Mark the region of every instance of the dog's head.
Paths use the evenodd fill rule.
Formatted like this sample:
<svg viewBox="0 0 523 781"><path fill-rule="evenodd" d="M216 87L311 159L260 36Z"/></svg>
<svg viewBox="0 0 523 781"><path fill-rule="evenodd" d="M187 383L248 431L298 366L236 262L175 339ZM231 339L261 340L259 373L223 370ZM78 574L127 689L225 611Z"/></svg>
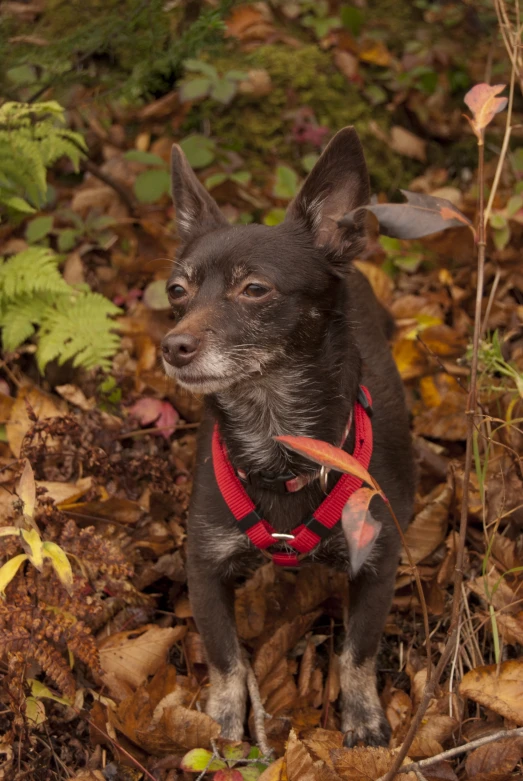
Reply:
<svg viewBox="0 0 523 781"><path fill-rule="evenodd" d="M230 226L215 202L196 178L180 148L174 145L172 155L172 187L181 246L167 285L168 296L178 324L161 341L165 371L183 386L197 392L214 393L261 374L265 375L292 355L319 349L339 297L340 279L348 261L360 251L364 243L363 217L349 228L336 224L343 215L367 203L369 195L368 175L361 145L354 128L345 128L332 139L290 205L284 222L276 227L258 225Z"/></svg>

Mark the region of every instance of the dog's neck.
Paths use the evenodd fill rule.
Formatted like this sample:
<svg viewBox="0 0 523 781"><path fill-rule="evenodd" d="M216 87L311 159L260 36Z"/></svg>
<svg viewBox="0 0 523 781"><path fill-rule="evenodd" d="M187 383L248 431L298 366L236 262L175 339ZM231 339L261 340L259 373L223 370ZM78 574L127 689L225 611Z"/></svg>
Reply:
<svg viewBox="0 0 523 781"><path fill-rule="evenodd" d="M332 343L312 358L291 361L264 376L241 383L215 396L212 405L219 422L220 430L233 464L249 472L270 472L282 474L290 470L302 473L315 471L317 466L289 452L273 439L278 435L306 436L339 444L357 393L360 374L359 354L333 349Z"/></svg>

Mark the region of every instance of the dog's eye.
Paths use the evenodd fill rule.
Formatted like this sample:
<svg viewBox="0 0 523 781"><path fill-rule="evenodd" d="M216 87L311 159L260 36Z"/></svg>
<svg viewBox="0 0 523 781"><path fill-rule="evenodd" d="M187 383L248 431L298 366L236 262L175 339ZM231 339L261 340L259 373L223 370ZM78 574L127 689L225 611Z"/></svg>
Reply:
<svg viewBox="0 0 523 781"><path fill-rule="evenodd" d="M183 287L182 285L178 284L174 284L168 288L167 293L170 301L175 301L179 300L183 298L187 295L187 291Z"/></svg>
<svg viewBox="0 0 523 781"><path fill-rule="evenodd" d="M260 284L252 283L246 286L241 294L249 298L261 298L270 292L270 288L269 288Z"/></svg>

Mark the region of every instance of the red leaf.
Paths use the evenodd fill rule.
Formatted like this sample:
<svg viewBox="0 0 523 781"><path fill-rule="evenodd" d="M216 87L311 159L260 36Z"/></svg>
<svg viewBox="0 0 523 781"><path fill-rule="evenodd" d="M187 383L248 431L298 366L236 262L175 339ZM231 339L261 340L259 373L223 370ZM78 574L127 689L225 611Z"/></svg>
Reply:
<svg viewBox="0 0 523 781"><path fill-rule="evenodd" d="M473 120L467 117L478 139L482 139L483 131L492 120L495 115L500 112L507 106L508 98L498 98L497 95L504 90L506 85L490 85L485 83L481 83L474 86L465 96L464 101L473 114Z"/></svg>
<svg viewBox="0 0 523 781"><path fill-rule="evenodd" d="M213 781L243 781L243 776L238 770L231 768L218 770L213 777Z"/></svg>
<svg viewBox="0 0 523 781"><path fill-rule="evenodd" d="M285 435L274 438L291 450L307 457L315 462L332 469L350 474L371 485L373 484L372 479L368 472L356 459L339 448L322 441L302 436L298 437Z"/></svg>
<svg viewBox="0 0 523 781"><path fill-rule="evenodd" d="M374 519L369 509L370 503L373 497L379 495L378 491L364 487L354 492L345 505L342 514L341 522L349 550L352 574L355 575L360 569L371 553L382 527L382 523Z"/></svg>
<svg viewBox="0 0 523 781"><path fill-rule="evenodd" d="M154 423L155 427L163 430L156 432L168 440L176 428L176 424L179 419L179 414L169 402L147 397L139 400L127 410L139 421L142 426L147 426Z"/></svg>
<svg viewBox="0 0 523 781"><path fill-rule="evenodd" d="M351 227L363 209L371 212L378 218L380 233L392 237L402 239L415 239L451 228L467 226L474 232L471 221L447 199L401 190L402 194L406 197L408 203L398 204L371 204L357 209L346 215L337 224L344 227Z"/></svg>

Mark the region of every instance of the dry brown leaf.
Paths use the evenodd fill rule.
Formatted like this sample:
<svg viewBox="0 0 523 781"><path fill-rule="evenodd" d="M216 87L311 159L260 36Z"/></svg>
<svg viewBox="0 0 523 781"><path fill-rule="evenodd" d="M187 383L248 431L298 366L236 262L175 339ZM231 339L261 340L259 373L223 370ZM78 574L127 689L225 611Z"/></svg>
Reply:
<svg viewBox="0 0 523 781"><path fill-rule="evenodd" d="M390 138L389 145L392 150L402 155L425 162L426 158L426 141L400 126L392 126L390 133Z"/></svg>
<svg viewBox="0 0 523 781"><path fill-rule="evenodd" d="M90 490L94 483L93 476L81 478L75 482L67 483L51 481L36 481L37 488L45 488L47 492L46 496L52 499L57 505L59 509L63 506L74 502Z"/></svg>
<svg viewBox="0 0 523 781"><path fill-rule="evenodd" d="M314 763L306 747L298 738L294 729L291 728L285 754L285 765L288 781L315 781L316 777L314 770Z"/></svg>
<svg viewBox="0 0 523 781"><path fill-rule="evenodd" d="M267 610L267 591L274 582L274 568L269 564L258 569L252 577L241 587L236 590L235 599L235 613L237 629L241 638L246 640L258 637L264 628Z"/></svg>
<svg viewBox="0 0 523 781"><path fill-rule="evenodd" d="M93 398L87 399L82 390L73 384L63 384L65 385L56 386L55 389L65 400L74 406L76 406L84 411L89 411L96 406L96 400Z"/></svg>
<svg viewBox="0 0 523 781"><path fill-rule="evenodd" d="M460 693L514 722L519 725L523 725L523 660L512 660L502 663L499 667L499 675L497 665L481 666L467 673L461 681L459 689Z"/></svg>
<svg viewBox="0 0 523 781"><path fill-rule="evenodd" d="M12 408L6 427L7 438L11 449L15 457L19 458L23 441L26 434L33 425L27 412L26 401L30 406L39 421L49 418L61 417L67 413L67 409L65 403L45 393L38 388L26 386L21 388ZM46 443L48 451L53 449L53 442L52 438L47 438Z"/></svg>
<svg viewBox="0 0 523 781"><path fill-rule="evenodd" d="M0 392L0 425L6 423L9 419L11 412L13 406L15 402L14 398L4 393Z"/></svg>
<svg viewBox="0 0 523 781"><path fill-rule="evenodd" d="M496 616L496 622L505 643L514 645L517 643L523 645L523 611L521 611L515 615L499 612Z"/></svg>
<svg viewBox="0 0 523 781"><path fill-rule="evenodd" d="M437 741L417 734L415 737L409 749L409 753L413 759L417 760L423 758L435 756L443 751L443 746Z"/></svg>
<svg viewBox="0 0 523 781"><path fill-rule="evenodd" d="M334 61L337 67L350 83L358 76L358 60L356 56L349 52L341 50L336 50L334 54Z"/></svg>
<svg viewBox="0 0 523 781"><path fill-rule="evenodd" d="M253 664L253 669L259 683L262 683L264 679L272 670L281 659L293 648L296 643L310 628L316 619L321 615L321 611L314 611L314 612L301 616L296 617L293 621L278 628L256 653Z"/></svg>
<svg viewBox="0 0 523 781"><path fill-rule="evenodd" d="M423 405L415 411L414 430L416 434L433 438L454 441L459 441L465 439L466 433L466 420L465 409L467 396L454 378L446 374L441 373L435 376L423 377L420 381L420 388Z"/></svg>
<svg viewBox="0 0 523 781"><path fill-rule="evenodd" d="M180 705L172 707L167 707L163 710L159 719L152 722L148 730L137 730L136 737L138 744L151 753L171 753L179 749L189 750L195 748L211 748L211 741L219 737L221 726L206 714L195 710L191 710Z"/></svg>
<svg viewBox="0 0 523 781"><path fill-rule="evenodd" d="M274 33L274 28L271 23L272 15L268 6L259 3L256 5L242 5L233 9L229 17L226 22L228 34L242 41L264 40Z"/></svg>
<svg viewBox="0 0 523 781"><path fill-rule="evenodd" d="M335 771L339 774L344 781L374 781L386 773L390 768L397 752L381 747L377 748L371 747L357 747L349 749L341 749L332 751L332 759ZM414 772L406 773L400 773L395 776L396 781L417 781ZM406 758L403 764L408 764L411 760Z"/></svg>
<svg viewBox="0 0 523 781"><path fill-rule="evenodd" d="M119 678L135 687L139 686L150 675L156 672L160 666L164 664L168 650L185 635L186 626L179 626L172 628L163 628L152 625L147 625L138 630L118 633L99 642L100 664L105 673L113 673Z"/></svg>
<svg viewBox="0 0 523 781"><path fill-rule="evenodd" d="M444 541L449 518L448 513L452 492L450 487L445 483L436 487L424 500L424 506L417 514L405 533L405 539L414 563L418 563L429 555ZM401 558L402 563L407 564L408 558L405 551L402 551Z"/></svg>
<svg viewBox="0 0 523 781"><path fill-rule="evenodd" d="M271 764L259 777L258 781L285 781L284 757L280 757L280 758Z"/></svg>
<svg viewBox="0 0 523 781"><path fill-rule="evenodd" d="M313 610L330 597L335 596L342 598L347 593L348 587L347 577L344 573L336 571L326 566L318 564L311 568L305 568L299 571L296 580L293 601L300 613L304 614Z"/></svg>
<svg viewBox="0 0 523 781"><path fill-rule="evenodd" d="M248 70L247 79L246 79L238 83L238 91L242 94L258 98L270 94L273 88L270 75L267 70L261 68Z"/></svg>
<svg viewBox="0 0 523 781"><path fill-rule="evenodd" d="M354 265L361 271L371 284L373 291L380 302L388 304L391 298L394 288L393 282L389 275L384 272L380 267L372 263L365 261L355 260Z"/></svg>
<svg viewBox="0 0 523 781"><path fill-rule="evenodd" d="M468 755L465 763L468 778L477 781L504 781L510 777L512 771L523 756L523 738L512 738L508 738L479 747Z"/></svg>
<svg viewBox="0 0 523 781"><path fill-rule="evenodd" d="M71 504L68 509L80 518L83 517L92 521L98 518L112 521L123 524L133 524L137 522L143 514L143 510L138 503L122 497L112 497L103 501L95 501Z"/></svg>
<svg viewBox="0 0 523 781"><path fill-rule="evenodd" d="M303 738L303 742L314 758L322 760L333 769L331 756L331 752L336 749L341 749L343 746L343 734L337 731L318 728L305 734Z"/></svg>
<svg viewBox="0 0 523 781"><path fill-rule="evenodd" d="M386 716L392 730L393 748L400 745L407 731L412 713L412 703L407 693L401 690L394 690L386 707Z"/></svg>

